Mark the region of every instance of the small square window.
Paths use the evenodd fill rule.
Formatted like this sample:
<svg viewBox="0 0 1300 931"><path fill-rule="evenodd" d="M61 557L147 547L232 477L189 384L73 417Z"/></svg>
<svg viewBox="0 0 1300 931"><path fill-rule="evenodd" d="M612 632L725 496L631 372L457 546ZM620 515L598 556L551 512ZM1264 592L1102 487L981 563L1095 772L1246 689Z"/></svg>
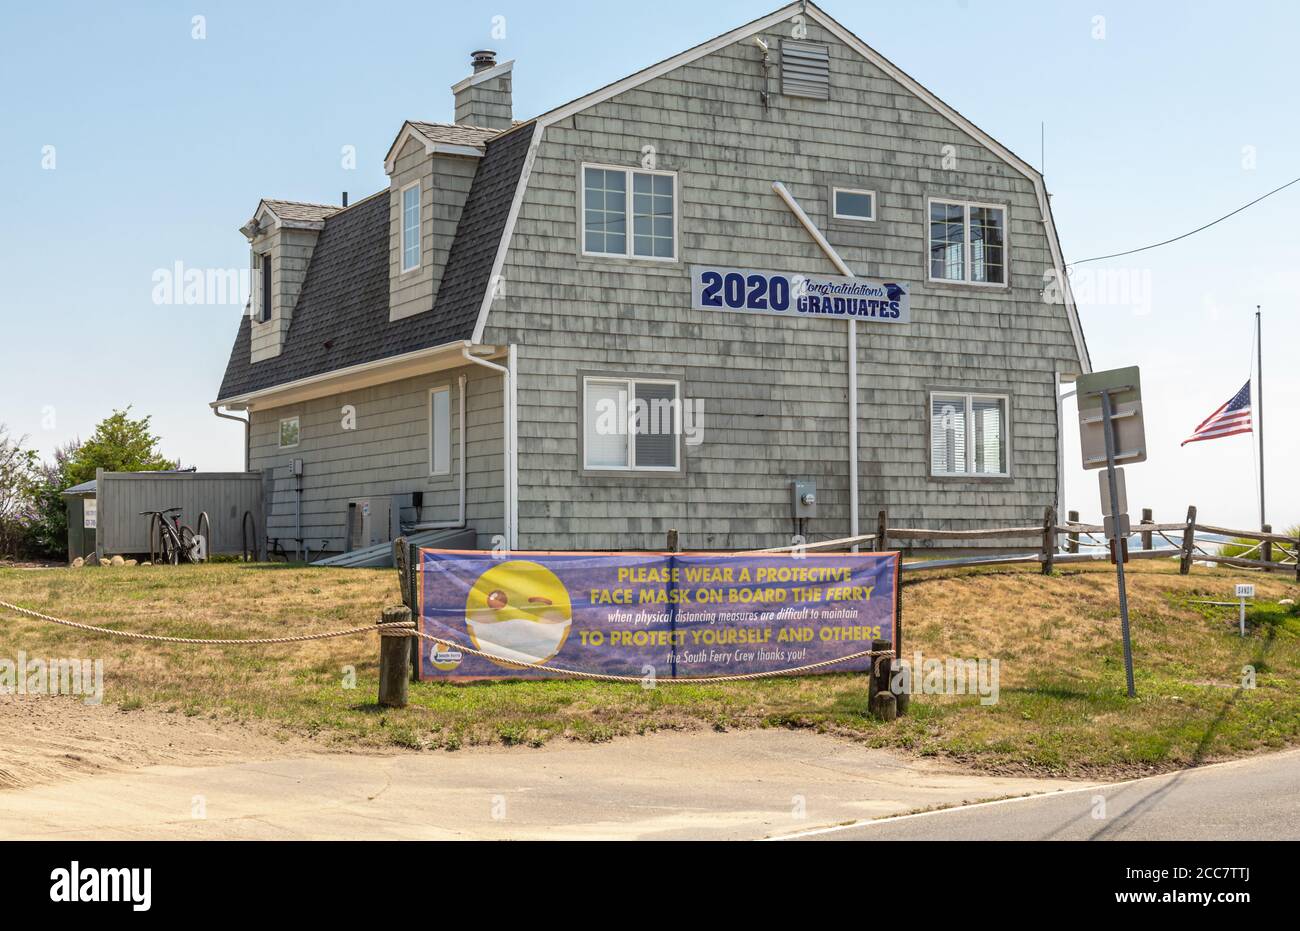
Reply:
<svg viewBox="0 0 1300 931"><path fill-rule="evenodd" d="M676 176L672 173L587 165L582 170L581 244L584 255L670 260L676 259Z"/></svg>
<svg viewBox="0 0 1300 931"><path fill-rule="evenodd" d="M300 425L298 417L280 419L279 436L279 448L284 449L298 447L300 439Z"/></svg>
<svg viewBox="0 0 1300 931"><path fill-rule="evenodd" d="M1006 208L994 205L933 200L929 203L929 278L936 281L952 281L986 285L1003 285L1007 283Z"/></svg>
<svg viewBox="0 0 1300 931"><path fill-rule="evenodd" d="M875 196L874 192L862 190L835 188L833 192L833 218L863 221L874 221Z"/></svg>

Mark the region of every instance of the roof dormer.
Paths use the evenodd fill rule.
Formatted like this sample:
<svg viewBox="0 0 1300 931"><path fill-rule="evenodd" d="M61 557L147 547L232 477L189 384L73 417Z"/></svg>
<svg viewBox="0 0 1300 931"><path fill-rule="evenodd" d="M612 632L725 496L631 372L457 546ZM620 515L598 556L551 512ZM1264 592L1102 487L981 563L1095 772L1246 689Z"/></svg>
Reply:
<svg viewBox="0 0 1300 931"><path fill-rule="evenodd" d="M327 218L342 208L338 206L264 199L259 204L251 220L239 229L250 243L251 292L249 306L251 321L250 356L252 363L275 357L281 352L314 247Z"/></svg>

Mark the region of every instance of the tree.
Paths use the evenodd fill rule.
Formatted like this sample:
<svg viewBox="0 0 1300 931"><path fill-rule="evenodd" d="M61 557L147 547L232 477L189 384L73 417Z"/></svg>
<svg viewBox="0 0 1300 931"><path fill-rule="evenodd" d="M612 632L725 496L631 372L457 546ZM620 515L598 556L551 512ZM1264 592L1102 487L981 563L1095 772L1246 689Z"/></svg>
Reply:
<svg viewBox="0 0 1300 931"><path fill-rule="evenodd" d="M67 503L61 492L77 484L68 478L69 464L81 445L79 440L74 440L55 450L53 461L40 464L34 469L28 494L31 514L26 530L26 548L34 555L54 559L67 559Z"/></svg>
<svg viewBox="0 0 1300 931"><path fill-rule="evenodd" d="M26 438L12 438L6 425L0 423L0 557L13 557L18 555L24 536L24 529L30 515L30 490L32 477L37 467L38 461L35 451L22 449L22 445Z"/></svg>
<svg viewBox="0 0 1300 931"><path fill-rule="evenodd" d="M160 440L150 429L150 415L135 419L129 418L130 406L124 410L117 410L98 424L93 435L72 452L64 478L69 482L69 487L95 478L96 469L119 472L168 470L177 468L179 462L164 458L156 448Z"/></svg>

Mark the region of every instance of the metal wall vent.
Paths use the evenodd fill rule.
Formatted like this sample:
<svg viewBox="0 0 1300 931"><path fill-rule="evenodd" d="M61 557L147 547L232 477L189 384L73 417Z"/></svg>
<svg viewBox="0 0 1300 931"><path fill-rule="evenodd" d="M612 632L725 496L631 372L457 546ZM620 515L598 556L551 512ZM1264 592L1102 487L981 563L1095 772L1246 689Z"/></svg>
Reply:
<svg viewBox="0 0 1300 931"><path fill-rule="evenodd" d="M823 99L829 99L830 82L829 77L830 70L829 49L827 45L783 39L781 47L782 81L782 91L783 95Z"/></svg>

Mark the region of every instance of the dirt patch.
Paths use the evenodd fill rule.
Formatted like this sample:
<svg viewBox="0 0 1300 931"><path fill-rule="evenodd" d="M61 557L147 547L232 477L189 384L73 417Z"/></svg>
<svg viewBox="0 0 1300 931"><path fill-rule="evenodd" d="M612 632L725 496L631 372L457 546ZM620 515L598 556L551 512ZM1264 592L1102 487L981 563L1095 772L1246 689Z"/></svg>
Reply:
<svg viewBox="0 0 1300 931"><path fill-rule="evenodd" d="M319 753L322 749L310 742L261 732L243 725L145 709L125 711L110 705L85 705L80 698L60 696L0 696L0 744L6 751L0 762L0 790L39 785L97 774L127 771L156 764L209 765Z"/></svg>

